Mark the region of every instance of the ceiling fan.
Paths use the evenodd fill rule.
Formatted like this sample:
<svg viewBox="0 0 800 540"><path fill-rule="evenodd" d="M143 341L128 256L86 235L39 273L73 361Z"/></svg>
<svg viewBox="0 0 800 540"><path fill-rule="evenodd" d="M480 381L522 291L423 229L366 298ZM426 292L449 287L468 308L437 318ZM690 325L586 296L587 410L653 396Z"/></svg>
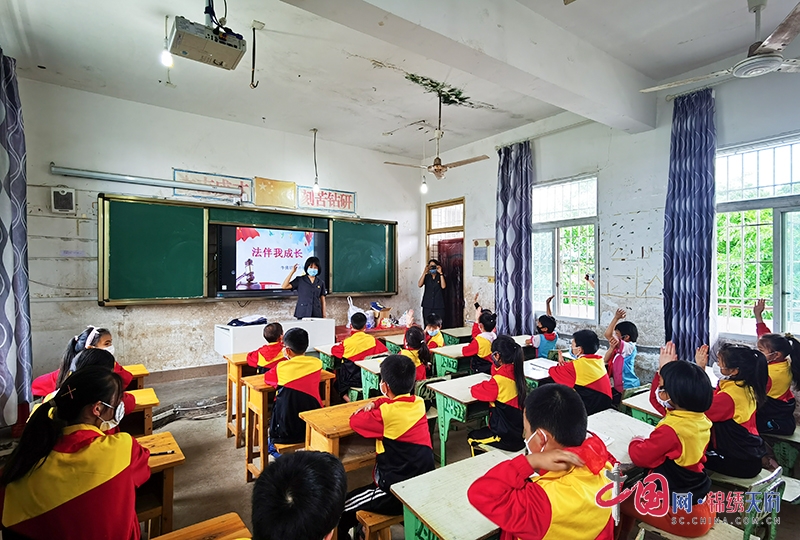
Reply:
<svg viewBox="0 0 800 540"><path fill-rule="evenodd" d="M419 168L424 169L433 174L436 178L440 180L444 178L446 173L449 169L465 165L484 160L489 159L489 156L485 155L478 156L471 158L454 162L443 164L439 156L440 150L440 140L444 134L441 125L442 97L441 94L438 94L439 103L438 126L435 131L436 149L436 155L432 165L427 166L415 165L393 162L384 162L385 164L415 168Z"/></svg>
<svg viewBox="0 0 800 540"><path fill-rule="evenodd" d="M773 72L800 73L800 59L784 59L780 52L791 43L800 32L800 2L763 42L759 40L761 21L761 12L766 6L768 0L748 0L749 10L755 13L756 21L756 41L750 46L747 57L730 68L704 75L640 90L644 93L657 91L682 86L688 84L722 77L751 78Z"/></svg>

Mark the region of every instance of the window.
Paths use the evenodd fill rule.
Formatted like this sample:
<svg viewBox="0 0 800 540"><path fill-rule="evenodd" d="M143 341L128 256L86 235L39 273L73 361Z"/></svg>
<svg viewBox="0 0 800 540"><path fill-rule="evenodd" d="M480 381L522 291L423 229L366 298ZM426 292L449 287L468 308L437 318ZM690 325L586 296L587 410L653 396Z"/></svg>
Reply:
<svg viewBox="0 0 800 540"><path fill-rule="evenodd" d="M592 176L537 186L532 189L533 205L532 215L534 231L532 241L533 300L536 311L544 311L546 298L555 293L556 297L552 304L554 314L560 317L597 320L597 294L595 288L597 245L597 178Z"/></svg>
<svg viewBox="0 0 800 540"><path fill-rule="evenodd" d="M459 199L427 204L427 217L426 221L427 237L427 259L439 259L439 242L443 240L456 239L464 239L464 214L465 210L464 199Z"/></svg>
<svg viewBox="0 0 800 540"><path fill-rule="evenodd" d="M800 282L796 286L791 276L800 275L800 248L793 242L800 239L800 184L800 139L789 139L718 151L716 163L716 192L717 202L716 235L717 326L720 333L735 336L756 336L753 305L758 298L766 298L765 322L775 331L800 331Z"/></svg>

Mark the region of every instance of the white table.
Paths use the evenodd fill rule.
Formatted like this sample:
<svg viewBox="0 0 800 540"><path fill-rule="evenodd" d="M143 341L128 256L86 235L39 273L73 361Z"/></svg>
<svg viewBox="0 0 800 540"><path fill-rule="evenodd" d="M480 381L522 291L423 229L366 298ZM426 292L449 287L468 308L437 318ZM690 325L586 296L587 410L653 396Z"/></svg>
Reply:
<svg viewBox="0 0 800 540"><path fill-rule="evenodd" d="M664 415L657 411L650 401L650 390L637 394L626 399L622 400L621 404L631 409L631 416L636 419L655 426L661 419Z"/></svg>
<svg viewBox="0 0 800 540"><path fill-rule="evenodd" d="M437 420L440 438L440 464L444 467L446 463L446 445L451 421L454 420L462 422L488 414L489 404L484 402L480 402L471 396L471 387L492 378L487 374L480 373L472 375L429 384L428 388L436 393Z"/></svg>
<svg viewBox="0 0 800 540"><path fill-rule="evenodd" d="M435 369L435 374L438 378L451 373L456 373L469 370L468 359L464 359L462 351L465 346L464 344L457 344L455 345L449 345L441 347L437 347L431 350L433 357Z"/></svg>
<svg viewBox="0 0 800 540"><path fill-rule="evenodd" d="M596 434L603 440L611 454L622 464L632 463L627 449L634 437L648 437L653 430L653 426L613 409L608 409L588 417L588 430Z"/></svg>
<svg viewBox="0 0 800 540"><path fill-rule="evenodd" d="M396 334L393 335L382 337L388 349L391 354L399 354L400 350L404 347L405 343L405 334Z"/></svg>
<svg viewBox="0 0 800 540"><path fill-rule="evenodd" d="M380 381L380 366L383 360L386 356L378 356L355 362L355 364L361 368L362 388L363 395L365 399L369 398L372 389L378 390Z"/></svg>
<svg viewBox="0 0 800 540"><path fill-rule="evenodd" d="M512 336L512 337L517 344L524 348L525 347L529 347L532 345L526 344L527 341L531 339L532 336L528 335L519 335L517 336Z"/></svg>
<svg viewBox="0 0 800 540"><path fill-rule="evenodd" d="M322 361L324 370L333 372L334 368L334 361L332 353L332 348L337 344L333 343L323 345L319 345L314 347L315 351L319 354L320 360Z"/></svg>

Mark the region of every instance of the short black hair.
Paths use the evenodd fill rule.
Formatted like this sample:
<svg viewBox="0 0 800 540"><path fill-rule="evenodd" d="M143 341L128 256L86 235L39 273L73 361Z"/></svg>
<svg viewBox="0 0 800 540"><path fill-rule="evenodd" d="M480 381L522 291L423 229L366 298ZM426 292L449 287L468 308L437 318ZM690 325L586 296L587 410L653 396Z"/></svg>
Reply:
<svg viewBox="0 0 800 540"><path fill-rule="evenodd" d="M428 261L428 265L430 265L430 263L434 263L436 266L440 266L440 262L436 259L433 258Z"/></svg>
<svg viewBox="0 0 800 540"><path fill-rule="evenodd" d="M314 451L302 451L282 456L267 467L256 480L252 495L253 540L321 540L337 526L344 508L347 491L347 477L341 461L330 453Z"/></svg>
<svg viewBox="0 0 800 540"><path fill-rule="evenodd" d="M316 265L318 269L320 269L321 272L321 263L319 258L315 256L313 256L308 258L305 262L304 266L304 270L307 274L307 272L309 268L312 264Z"/></svg>
<svg viewBox="0 0 800 540"><path fill-rule="evenodd" d="M547 315L542 315L537 319L543 329L552 332L555 330L556 324L556 320L554 317Z"/></svg>
<svg viewBox="0 0 800 540"><path fill-rule="evenodd" d="M686 361L673 361L664 365L659 371L664 383L664 389L675 406L691 411L701 413L706 412L711 406L713 398L713 391L708 377L704 370L697 365Z"/></svg>
<svg viewBox="0 0 800 540"><path fill-rule="evenodd" d="M100 366L113 370L115 363L114 355L106 350L97 348L89 348L91 349L86 349L77 355L75 359L75 371L77 371L88 366Z"/></svg>
<svg viewBox="0 0 800 540"><path fill-rule="evenodd" d="M600 345L598 336L594 331L587 329L577 331L572 335L576 345L577 346L582 348L584 354L592 354L596 353Z"/></svg>
<svg viewBox="0 0 800 540"><path fill-rule="evenodd" d="M361 330L365 328L367 321L366 315L361 312L357 312L352 315L350 319L351 327L356 330Z"/></svg>
<svg viewBox="0 0 800 540"><path fill-rule="evenodd" d="M381 379L386 383L393 394L398 395L409 394L413 390L416 376L416 369L413 362L409 357L401 355L390 355L381 362L380 369Z"/></svg>
<svg viewBox="0 0 800 540"><path fill-rule="evenodd" d="M622 321L617 324L615 328L620 334L623 338L626 335L630 336L630 342L636 342L638 339L638 329L634 323L629 321Z"/></svg>
<svg viewBox="0 0 800 540"><path fill-rule="evenodd" d="M263 336L265 340L269 343L274 343L278 341L283 334L283 329L281 323L274 322L266 325L263 332Z"/></svg>
<svg viewBox="0 0 800 540"><path fill-rule="evenodd" d="M296 354L302 354L307 351L309 343L309 337L307 331L301 328L290 328L284 335L284 346Z"/></svg>
<svg viewBox="0 0 800 540"><path fill-rule="evenodd" d="M583 402L579 395L572 388L559 384L548 384L537 387L529 393L525 402L525 414L532 432L540 428L549 432L561 446L572 447L580 446L586 438L587 424L587 413Z"/></svg>
<svg viewBox="0 0 800 540"><path fill-rule="evenodd" d="M490 332L494 330L496 326L497 314L493 313L487 309L482 310L482 311L478 321L483 327L486 332Z"/></svg>
<svg viewBox="0 0 800 540"><path fill-rule="evenodd" d="M435 313L429 313L425 320L426 325L431 326L442 327L442 317Z"/></svg>

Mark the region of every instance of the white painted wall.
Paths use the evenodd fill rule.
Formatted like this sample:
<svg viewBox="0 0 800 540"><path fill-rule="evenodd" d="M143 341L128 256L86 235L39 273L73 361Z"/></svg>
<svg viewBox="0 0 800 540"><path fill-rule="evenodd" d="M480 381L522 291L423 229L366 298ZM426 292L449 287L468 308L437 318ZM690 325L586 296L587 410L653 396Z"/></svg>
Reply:
<svg viewBox="0 0 800 540"><path fill-rule="evenodd" d="M173 167L246 177L259 176L307 184L313 183L312 138L199 116L23 79L19 80L28 147L29 227L34 371L36 375L54 369L68 339L89 324L108 326L112 330L118 357L125 363L144 363L153 371L222 362L213 350L213 325L247 314L262 313L274 319L290 318L295 304L287 300L254 301L242 309L235 301L200 304L129 307L122 310L96 306L96 194L100 192L169 197L172 191L50 175L49 162L69 167L170 179ZM420 303L416 280L421 263L420 198L414 170L385 166L386 154L325 141L321 132L317 145L321 185L327 187L358 192L358 213L363 217L398 221L399 296L381 299L398 314ZM55 216L49 212L49 186L62 185L77 189L78 217ZM346 299L331 299L328 310L343 325L346 317ZM358 299L358 305L367 305L371 298Z"/></svg>

